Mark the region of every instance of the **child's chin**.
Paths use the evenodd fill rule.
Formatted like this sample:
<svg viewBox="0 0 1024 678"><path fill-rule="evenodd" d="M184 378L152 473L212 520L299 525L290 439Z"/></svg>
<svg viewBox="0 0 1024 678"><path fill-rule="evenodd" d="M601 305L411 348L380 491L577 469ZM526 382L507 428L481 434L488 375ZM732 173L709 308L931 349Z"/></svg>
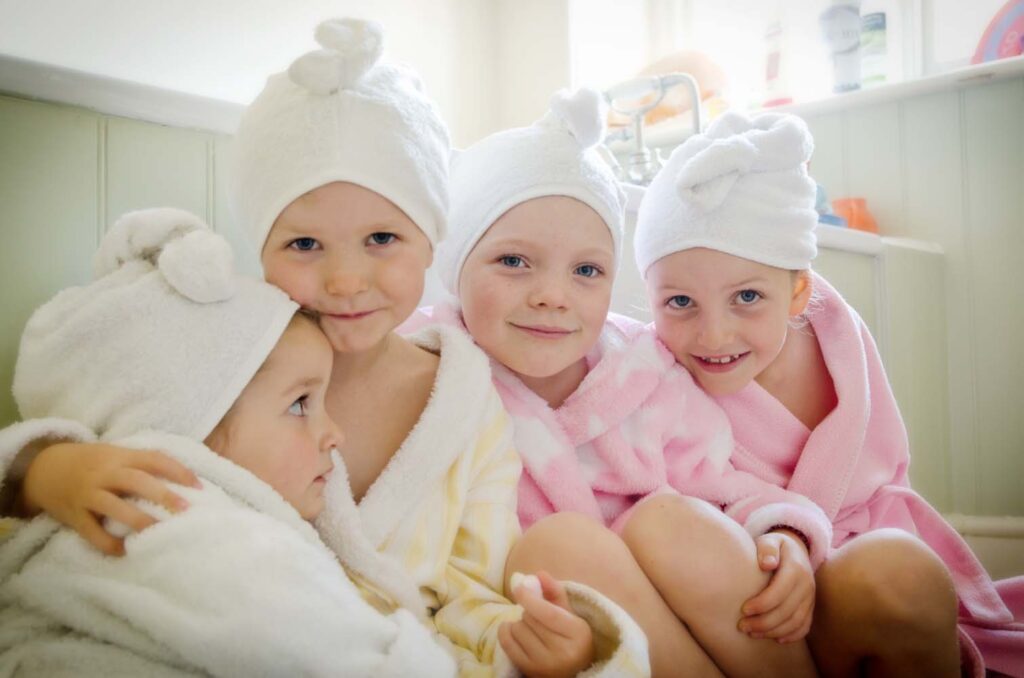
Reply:
<svg viewBox="0 0 1024 678"><path fill-rule="evenodd" d="M709 378L702 375L697 375L697 382L704 391L710 395L716 397L726 396L734 394L740 391L745 384L733 379L721 379Z"/></svg>
<svg viewBox="0 0 1024 678"><path fill-rule="evenodd" d="M323 511L325 507L322 498L316 502L314 506L306 506L299 510L299 514L304 520L312 522L312 521L316 520Z"/></svg>

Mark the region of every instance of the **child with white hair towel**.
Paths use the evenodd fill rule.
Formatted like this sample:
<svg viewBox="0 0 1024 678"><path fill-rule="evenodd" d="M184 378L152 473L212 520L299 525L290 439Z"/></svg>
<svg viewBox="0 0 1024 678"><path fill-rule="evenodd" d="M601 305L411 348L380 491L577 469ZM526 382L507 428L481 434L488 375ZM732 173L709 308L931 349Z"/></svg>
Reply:
<svg viewBox="0 0 1024 678"><path fill-rule="evenodd" d="M559 577L586 582L620 603L648 633L654 675L750 675L760 672L791 675L814 673L811 657L802 639L812 621L813 567L823 560L832 538L828 518L811 501L731 467L733 444L727 417L651 333L629 334L622 318L606 316L622 242L623 193L594 146L601 141L604 106L599 93L587 89L553 96L550 111L532 126L496 133L453 157L450 235L438 250L438 274L456 300L423 310L406 328L436 320L466 329L490 356L495 385L514 422L515 443L525 466L519 489L519 518L527 531L510 558L509 569L547 569ZM736 629L745 601L748 622L767 637L795 641L787 645L751 637ZM766 590L768 575L759 570L758 553L782 567Z"/></svg>
<svg viewBox="0 0 1024 678"><path fill-rule="evenodd" d="M815 185L805 170L814 144L802 119L773 113L750 118L730 112L678 148L647 190L641 205L635 237L636 262L645 279L658 336L729 416L738 444L733 460L738 467L813 500L832 520L835 552L817 574L818 617L810 638L819 669L826 675L848 675L867 662L886 675L957 675L961 659L957 651L957 620L965 670L980 677L986 667L1013 675L1024 675L1024 626L1000 597L1016 590L1019 605L1024 577L995 585L958 533L908 483L908 438L873 339L861 318L824 279L809 269L816 251Z"/></svg>
<svg viewBox="0 0 1024 678"><path fill-rule="evenodd" d="M344 437L324 411L323 400L331 368L331 348L313 320L296 314L298 306L272 285L233 275L229 245L192 215L169 208L127 214L110 229L96 256L96 281L63 291L33 314L25 329L15 372L14 396L26 421L0 432L0 449L18 449L25 441L46 438L85 441L102 440L137 450L159 450L192 471L198 482L174 488L190 507L179 514L147 504L160 523L126 539L123 558L105 557L75 533L44 514L22 524L0 545L0 672L4 675L148 675L455 676L455 664L425 625L426 614L368 543L350 542L342 561L353 577L378 593L371 607L309 523L323 510L325 480L332 472L331 452ZM127 526L110 524L108 529L125 535ZM404 597L411 610L394 607ZM132 502L125 517L141 510Z"/></svg>
<svg viewBox="0 0 1024 678"><path fill-rule="evenodd" d="M587 587L540 577L541 589L505 585L505 561L520 531L516 514L516 489L521 471L508 418L491 382L487 358L458 329L433 327L408 340L393 331L418 304L435 244L443 237L447 212L449 138L433 102L424 94L418 77L407 69L378 61L383 48L380 27L372 22L340 18L323 22L315 32L321 48L298 57L285 72L274 75L244 114L235 139L231 194L238 220L248 228L268 280L317 317L335 355L326 395L326 411L346 429L346 441L338 447L347 473L328 479L329 501L316 526L327 544L341 551L352 540L366 540L405 577L407 590L416 591L436 630L449 640L463 676L515 675L516 669L552 674L646 675L648 663L644 635L620 608ZM102 448L78 446L50 446L43 454L63 456L46 475L45 509L74 526L88 507L80 492L62 489L59 479L70 476L93 488L110 480L86 480L82 455L99 454ZM503 649L511 636L531 642L533 651L512 661ZM160 482L148 477L122 491L159 494Z"/></svg>

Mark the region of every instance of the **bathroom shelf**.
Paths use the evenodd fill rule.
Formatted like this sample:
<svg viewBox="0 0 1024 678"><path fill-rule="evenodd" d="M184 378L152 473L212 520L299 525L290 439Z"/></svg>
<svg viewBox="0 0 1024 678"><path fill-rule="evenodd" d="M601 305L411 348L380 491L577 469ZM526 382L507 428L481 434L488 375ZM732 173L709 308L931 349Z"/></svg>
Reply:
<svg viewBox="0 0 1024 678"><path fill-rule="evenodd" d="M1024 75L1024 55L966 67L937 75L838 94L831 94L820 99L755 110L751 112L784 112L802 116L813 116L882 103L898 101L951 89L968 87ZM646 143L651 148L662 149L663 155L694 133L689 116L685 114L676 118L668 119L645 128L644 133ZM609 148L618 155L627 152L633 148L628 141L617 140L609 144Z"/></svg>
<svg viewBox="0 0 1024 678"><path fill-rule="evenodd" d="M911 98L956 88L968 87L1018 76L1024 75L1024 55L970 66L937 75L829 96L813 101L795 103L761 110L784 112L805 116L816 115Z"/></svg>

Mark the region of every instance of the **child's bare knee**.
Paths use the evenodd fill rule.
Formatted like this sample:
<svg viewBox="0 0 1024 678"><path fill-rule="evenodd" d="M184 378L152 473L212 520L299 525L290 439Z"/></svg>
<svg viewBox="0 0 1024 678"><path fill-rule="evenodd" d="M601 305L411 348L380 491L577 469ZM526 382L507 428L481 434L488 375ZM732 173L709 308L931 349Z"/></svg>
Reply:
<svg viewBox="0 0 1024 678"><path fill-rule="evenodd" d="M693 592L693 597L704 595L712 599L720 596L723 590L751 592L761 589L768 577L760 572L756 564L756 550L752 540L742 527L719 510L703 501L675 495L661 495L650 499L636 509L623 530L623 540L642 567L653 575L655 570L663 568L672 571L674 580Z"/></svg>
<svg viewBox="0 0 1024 678"><path fill-rule="evenodd" d="M901 530L883 529L862 535L842 548L828 564L822 594L830 607L841 607L858 616L868 617L877 628L899 629L903 632L922 627L946 626L955 622L957 607L954 586L948 571L937 555L919 539Z"/></svg>
<svg viewBox="0 0 1024 678"><path fill-rule="evenodd" d="M581 564L603 563L612 568L617 561L631 557L628 550L617 535L595 519L580 513L564 512L550 515L534 523L522 536L513 547L506 562L505 577L506 583L515 571L531 573L543 569L557 578L568 578L579 570Z"/></svg>

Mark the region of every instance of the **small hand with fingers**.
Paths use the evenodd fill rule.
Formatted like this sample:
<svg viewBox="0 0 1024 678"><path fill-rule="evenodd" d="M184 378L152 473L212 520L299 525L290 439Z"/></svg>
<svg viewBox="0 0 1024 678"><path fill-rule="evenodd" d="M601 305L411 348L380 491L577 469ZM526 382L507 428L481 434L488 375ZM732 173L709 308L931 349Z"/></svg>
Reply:
<svg viewBox="0 0 1024 678"><path fill-rule="evenodd" d="M20 502L23 512L29 515L42 511L76 531L93 546L109 555L122 555L124 551L123 539L114 536L104 529L103 520L108 519L124 525L137 533L155 523L155 519L127 499L133 496L162 506L173 512L184 510L189 504L168 488L167 481L198 488L199 482L193 473L177 461L159 452L122 448L100 443L59 443L44 449L28 467L21 489Z"/></svg>
<svg viewBox="0 0 1024 678"><path fill-rule="evenodd" d="M774 639L781 643L799 641L807 635L812 623L816 589L814 574L803 541L797 536L786 531L776 531L761 536L756 541L759 567L765 571L774 571L768 585L758 594L744 603L742 610L744 616L738 628L752 637Z"/></svg>
<svg viewBox="0 0 1024 678"><path fill-rule="evenodd" d="M513 574L511 579L512 595L515 602L523 607L523 618L516 622L503 624L499 632L499 639L503 648L513 663L522 673L531 678L558 678L575 676L593 663L595 649L591 629L587 623L572 610L564 586L543 570L534 575Z"/></svg>

